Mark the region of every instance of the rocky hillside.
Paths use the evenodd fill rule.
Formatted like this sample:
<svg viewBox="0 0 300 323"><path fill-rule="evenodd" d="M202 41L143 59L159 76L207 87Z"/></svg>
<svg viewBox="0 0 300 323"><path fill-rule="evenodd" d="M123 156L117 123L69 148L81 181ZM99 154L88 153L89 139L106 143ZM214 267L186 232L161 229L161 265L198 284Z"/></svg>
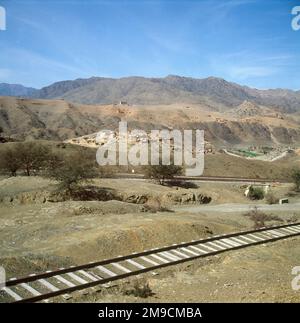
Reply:
<svg viewBox="0 0 300 323"><path fill-rule="evenodd" d="M66 81L58 82L38 90L23 88L23 90L4 84L0 85L0 95L24 96L33 98L52 99L62 98L72 102L86 104L111 104L121 101L125 101L131 104L152 104L193 103L210 105L212 109L225 110L229 108L236 107L241 104L246 100L255 104L268 106L276 109L281 112L291 113L300 111L300 91L295 91L279 89L269 90L258 90L232 83L219 78L212 77L200 79L170 75L164 78L127 77L118 79L108 78L94 77L87 79L79 79L72 81Z"/></svg>
<svg viewBox="0 0 300 323"><path fill-rule="evenodd" d="M232 110L232 113L234 113L241 117L248 117L262 115L262 110L259 106L248 101L245 101L237 107Z"/></svg>
<svg viewBox="0 0 300 323"><path fill-rule="evenodd" d="M19 139L43 139L64 140L91 134L104 129L117 130L119 121L126 120L130 129L142 129L147 131L164 128L171 129L200 129L205 130L205 139L217 146L238 145L248 144L253 145L257 144L294 145L300 146L300 120L297 114L279 114L267 107L255 105L245 102L233 113L233 109L226 112L212 111L210 104L197 104L143 105L114 104L106 105L84 105L61 100L24 99L10 97L0 97L0 126L4 132L4 136Z"/></svg>

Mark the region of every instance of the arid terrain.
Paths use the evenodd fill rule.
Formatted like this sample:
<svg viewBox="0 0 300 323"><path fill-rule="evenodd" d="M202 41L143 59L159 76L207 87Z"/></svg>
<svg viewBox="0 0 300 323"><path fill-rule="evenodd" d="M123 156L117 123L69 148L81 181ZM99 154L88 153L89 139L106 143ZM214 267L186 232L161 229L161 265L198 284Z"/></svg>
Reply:
<svg viewBox="0 0 300 323"><path fill-rule="evenodd" d="M104 201L86 201L64 200L55 193L56 183L36 176L28 177L19 176L15 178L3 178L0 182L0 204L1 264L6 268L8 277L22 276L31 273L118 256L147 249L218 234L231 232L253 227L253 222L245 214L256 205L267 214L278 215L282 221L300 221L299 207L300 195L290 196L290 204L279 206L270 206L264 201L251 201L244 196L245 185L241 183L198 182L196 187L188 189L162 186L145 180L113 179L104 179L94 180L93 186L110 193L111 199ZM85 296L75 293L72 301L168 301L173 302L194 301L299 301L299 296L290 289L291 268L299 264L299 238L288 240L236 251L159 271L157 276L146 275L154 295L146 299L123 295L124 290L132 283L119 282L114 288L103 288L102 292ZM289 196L293 184L277 184L271 185L272 192L279 197ZM165 208L164 212L154 210L157 200ZM99 199L103 198L103 194L99 190ZM241 204L245 206L244 210L239 209ZM187 287L193 282L193 289ZM272 221L267 224L281 222Z"/></svg>
<svg viewBox="0 0 300 323"><path fill-rule="evenodd" d="M0 200L0 263L6 270L8 278L17 277L47 270L81 264L196 239L253 228L258 224L248 214L255 209L266 225L288 223L300 221L300 196L292 182L292 172L300 166L300 91L279 90L256 90L217 78L195 79L173 76L160 79L134 78L112 79L96 78L59 82L39 90L4 84L0 85L0 149L1 157ZM159 270L141 277L119 282L90 291L87 295L75 292L70 301L119 302L184 302L213 302L217 301L252 302L299 302L299 295L291 289L291 269L300 264L299 251L299 237L234 251ZM95 139L100 130L112 130L117 135L119 121L127 121L129 130L178 129L204 130L205 142L204 177L233 177L228 183L216 180L194 180L159 183L144 177L145 168L138 166L99 168L95 163L96 148L100 145ZM146 298L131 296L128 290L137 280L146 279L153 293ZM86 170L98 168L92 177L86 177L82 172L81 166ZM249 198L250 188L262 197ZM264 181L250 186L249 179ZM288 198L288 204L278 204L281 198ZM72 167L82 175L72 173ZM61 188L65 180L68 186ZM26 144L28 151L21 149ZM61 297L53 301L64 301ZM149 137L141 139L150 142Z"/></svg>
<svg viewBox="0 0 300 323"><path fill-rule="evenodd" d="M231 302L235 303L248 302L300 303L299 291L292 290L291 280L296 276L291 275L292 268L300 262L299 253L300 238L294 238L285 241L253 247L192 262L155 272L156 276L152 274L145 275L153 294L147 298L136 297L127 294L138 280L134 279L127 280L110 288L101 290L84 296L79 293L70 301L77 302L97 302L101 303L110 302L172 302L176 303L189 302L201 303L214 302ZM142 282L146 279L138 278Z"/></svg>
<svg viewBox="0 0 300 323"><path fill-rule="evenodd" d="M129 320L139 316L155 318L198 318L244 319L233 307L219 310L217 304L204 305L200 303L300 303L300 26L300 1L216 0L122 0L20 1L0 1L0 305L12 303L76 303L75 309L65 311L68 321L82 317L82 321L121 319ZM243 316L256 320L265 316L268 321L288 315L276 305L276 310L243 312ZM19 314L21 323L25 318L42 320L35 310L27 314L23 309L10 314ZM97 303L91 311L81 310L77 303ZM45 310L42 314L48 318L53 314L54 320L63 316L56 311Z"/></svg>
<svg viewBox="0 0 300 323"><path fill-rule="evenodd" d="M217 78L197 79L170 75L164 78L153 78L131 77L118 79L100 78L81 79L58 82L38 90L7 84L0 84L0 120L4 135L16 139L40 139L67 140L75 137L86 136L104 129L117 130L119 120L127 121L130 129L141 129L147 131L153 129L200 129L205 131L205 140L218 147L239 146L245 147L261 145L295 147L299 147L300 138L299 123L299 114L300 98L299 91L283 90L258 90L236 84Z"/></svg>
<svg viewBox="0 0 300 323"><path fill-rule="evenodd" d="M72 103L62 100L41 100L21 99L9 97L0 97L0 124L6 137L29 140L38 139L67 140L82 136L86 136L105 129L116 131L121 120L127 121L129 130L140 129L147 131L154 129L199 129L205 131L205 140L218 147L239 146L245 147L261 145L293 147L299 147L300 137L298 113L282 113L270 108L256 105L247 101L235 108L230 108L224 111L220 111L206 104L141 105L115 104L103 105L87 105Z"/></svg>

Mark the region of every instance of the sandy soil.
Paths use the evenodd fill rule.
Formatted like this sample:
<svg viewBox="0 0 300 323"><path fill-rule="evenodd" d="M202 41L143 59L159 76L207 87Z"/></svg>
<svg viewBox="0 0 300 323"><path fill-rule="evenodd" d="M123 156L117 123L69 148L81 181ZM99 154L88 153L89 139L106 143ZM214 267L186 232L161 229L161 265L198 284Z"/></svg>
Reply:
<svg viewBox="0 0 300 323"><path fill-rule="evenodd" d="M74 264L80 264L147 249L239 230L252 227L253 223L249 218L244 216L245 212L234 208L225 210L223 204L229 201L236 205L245 204L249 207L256 204L243 197L244 184L216 183L201 183L198 188L189 189L164 187L152 183L127 180L114 180L108 179L98 180L93 183L114 191L125 198L120 201L65 201L56 203L30 198L38 192L42 195L55 189L53 183L37 177L26 178L18 177L13 179L1 179L0 184L0 197L4 198L0 204L0 264L6 268L8 278ZM196 262L192 265L184 265L171 269L165 269L156 277L151 277L151 286L157 298L153 301L214 301L229 300L236 301L275 300L283 298L279 285L285 281L286 271L290 272L292 266L299 265L299 240L293 238L292 242L277 242L270 250L259 247ZM126 198L138 195L153 196L159 197L168 205L169 212L146 213L143 204L125 202ZM278 271L278 278L282 280L280 284L276 283L266 295L243 293L246 282L251 290L255 290L256 278L266 279L265 285L257 283L258 290L267 289L266 283L273 280L273 272L267 273L267 268ZM190 193L204 194L212 197L212 206L195 204L197 202L185 199L183 204L173 203L169 197L175 195L189 197ZM277 214L285 221L293 217L300 220L300 213L287 208L299 202L299 197L292 197L291 204ZM292 189L288 184L278 184L272 188L277 195L286 195ZM119 292L111 294L107 291L105 301L133 300L128 299ZM246 273L239 263L249 271L249 278L244 279ZM290 291L285 301L292 300ZM275 299L268 298L271 294L272 289ZM239 295L232 286L240 291ZM97 293L96 298L102 301ZM207 212L210 207L213 211ZM26 198L20 199L25 194Z"/></svg>
<svg viewBox="0 0 300 323"><path fill-rule="evenodd" d="M293 290L291 284L293 277L292 268L300 265L300 237L286 240L225 253L220 255L206 258L167 269L157 271L155 277L148 273L147 280L154 295L144 298L125 295L124 291L131 289L135 280L129 280L110 289L102 289L100 293L93 293L84 297L75 294L71 301L96 302L104 303L109 302L175 302L179 303L186 302L294 302L300 302L300 291Z"/></svg>

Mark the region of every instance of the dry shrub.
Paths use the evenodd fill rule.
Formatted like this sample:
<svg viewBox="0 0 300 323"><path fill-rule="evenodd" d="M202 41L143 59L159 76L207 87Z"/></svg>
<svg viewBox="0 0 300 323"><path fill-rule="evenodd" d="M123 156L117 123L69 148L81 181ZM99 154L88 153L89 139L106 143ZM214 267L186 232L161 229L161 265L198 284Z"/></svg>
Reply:
<svg viewBox="0 0 300 323"><path fill-rule="evenodd" d="M272 215L265 214L265 213L259 210L257 206L254 207L254 208L245 214L243 215L249 217L254 223L254 229L258 229L263 227L266 225L265 222L274 221L283 222L283 221L280 217Z"/></svg>
<svg viewBox="0 0 300 323"><path fill-rule="evenodd" d="M296 192L300 192L300 169L294 169L292 173L292 179L295 185L294 191L295 190Z"/></svg>
<svg viewBox="0 0 300 323"><path fill-rule="evenodd" d="M123 294L126 295L132 295L135 297L146 298L150 296L153 296L154 294L151 289L149 285L149 282L145 279L138 279L134 280L130 287L123 290Z"/></svg>
<svg viewBox="0 0 300 323"><path fill-rule="evenodd" d="M300 194L297 192L293 191L289 191L286 195L289 197L296 197Z"/></svg>
<svg viewBox="0 0 300 323"><path fill-rule="evenodd" d="M293 215L286 220L288 223L297 223L299 220L299 216L296 216L298 215L294 213Z"/></svg>
<svg viewBox="0 0 300 323"><path fill-rule="evenodd" d="M181 180L177 179L175 180L169 180L165 182L166 187L167 186L174 187L179 187L187 189L195 189L199 188L199 187L196 183L187 181L185 180Z"/></svg>
<svg viewBox="0 0 300 323"><path fill-rule="evenodd" d="M271 205L273 204L277 204L279 203L279 199L271 192L270 192L266 194L265 198L267 203Z"/></svg>

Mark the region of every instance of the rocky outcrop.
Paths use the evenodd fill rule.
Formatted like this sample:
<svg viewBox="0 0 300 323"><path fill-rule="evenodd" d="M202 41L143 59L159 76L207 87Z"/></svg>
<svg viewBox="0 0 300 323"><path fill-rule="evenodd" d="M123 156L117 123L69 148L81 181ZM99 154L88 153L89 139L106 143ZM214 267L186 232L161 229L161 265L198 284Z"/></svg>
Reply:
<svg viewBox="0 0 300 323"><path fill-rule="evenodd" d="M57 203L71 200L76 201L121 201L134 204L143 205L152 199L155 198L163 204L205 204L210 203L212 199L211 197L199 192L189 190L186 192L179 191L171 192L161 195L131 193L126 194L91 186L83 189L77 190L72 193L53 191L51 192L46 190L38 191L34 191L17 194L12 196L9 195L0 197L0 203L11 204L30 204L35 203L39 204L48 202L53 203Z"/></svg>
<svg viewBox="0 0 300 323"><path fill-rule="evenodd" d="M149 198L149 196L145 195L131 194L133 195L123 196L123 201L126 202L130 203L143 204L147 202Z"/></svg>
<svg viewBox="0 0 300 323"><path fill-rule="evenodd" d="M201 193L195 192L189 192L185 193L167 193L164 197L163 195L163 200L173 202L177 204L207 204L211 202L212 198Z"/></svg>
<svg viewBox="0 0 300 323"><path fill-rule="evenodd" d="M51 198L51 193L48 191L33 191L35 192L30 192L22 193L15 195L9 195L0 197L0 203L11 204L32 204L36 203L39 204L44 203L50 200Z"/></svg>
<svg viewBox="0 0 300 323"><path fill-rule="evenodd" d="M262 111L259 106L253 103L246 100L240 105L236 108L232 110L232 114L233 113L243 118L246 117L257 116L262 114Z"/></svg>

